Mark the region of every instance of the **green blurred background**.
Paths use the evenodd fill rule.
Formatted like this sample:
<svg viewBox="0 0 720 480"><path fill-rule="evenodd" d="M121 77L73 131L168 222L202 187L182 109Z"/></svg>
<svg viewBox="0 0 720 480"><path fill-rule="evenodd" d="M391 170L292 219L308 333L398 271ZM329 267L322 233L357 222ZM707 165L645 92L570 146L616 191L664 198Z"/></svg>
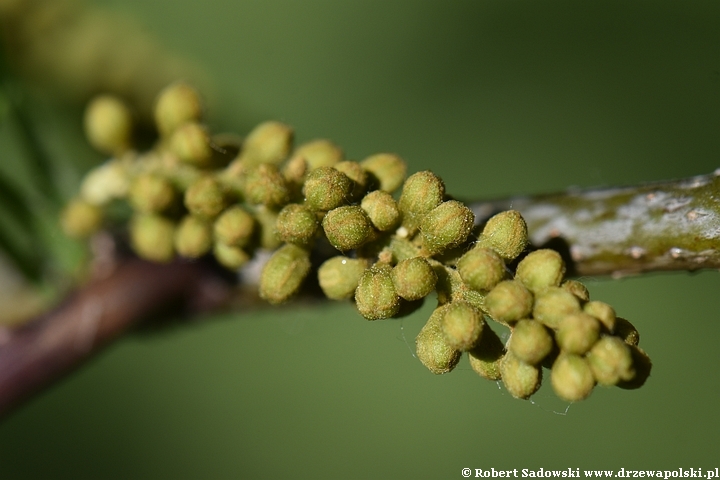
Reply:
<svg viewBox="0 0 720 480"><path fill-rule="evenodd" d="M662 274L618 280L585 277L593 298L608 302L641 330L641 345L655 362L652 376L640 391L597 388L589 400L567 407L545 386L530 402L514 400L497 384L479 379L464 360L452 375L431 375L410 352L431 305L402 321L365 322L349 304L301 305L209 317L196 324L158 333L126 337L66 380L28 403L0 425L0 478L382 478L461 478L461 468L711 469L718 466L719 401L720 279L715 271L696 274ZM344 147L348 157L358 159L381 150L400 153L414 170L432 169L444 178L450 192L459 197L478 198L684 177L714 171L720 151L720 6L718 2L353 1L174 1L106 0L98 3L135 16L169 48L202 62L213 85L209 92L211 126L243 132L264 119L278 119L295 126L299 141L326 136Z"/></svg>

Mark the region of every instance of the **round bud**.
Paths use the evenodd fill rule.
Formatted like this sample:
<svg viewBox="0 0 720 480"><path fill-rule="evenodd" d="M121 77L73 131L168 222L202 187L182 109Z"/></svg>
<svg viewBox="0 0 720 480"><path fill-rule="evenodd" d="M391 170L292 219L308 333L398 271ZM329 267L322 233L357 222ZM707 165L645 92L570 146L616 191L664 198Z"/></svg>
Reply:
<svg viewBox="0 0 720 480"><path fill-rule="evenodd" d="M261 164L256 168L252 169L247 175L244 188L246 199L253 204L261 204L270 207L278 207L287 203L289 199L289 191L284 178L276 166L271 164Z"/></svg>
<svg viewBox="0 0 720 480"><path fill-rule="evenodd" d="M274 121L270 121L259 124L248 135L244 141L241 153L241 157L243 161L248 167L252 167L262 164L269 164L278 165L288 156L291 151L294 133L291 127L282 123Z"/></svg>
<svg viewBox="0 0 720 480"><path fill-rule="evenodd" d="M176 229L174 242L175 248L180 256L191 258L197 258L202 256L209 252L212 247L212 229L210 223L204 219L190 215L187 215L180 223Z"/></svg>
<svg viewBox="0 0 720 480"><path fill-rule="evenodd" d="M480 338L483 332L484 323L481 312L480 312L466 302L459 301L449 303L446 309L444 309L441 326L444 335L447 342L451 347L461 351L467 351L474 347Z"/></svg>
<svg viewBox="0 0 720 480"><path fill-rule="evenodd" d="M564 352L582 355L589 351L599 338L600 324L596 318L585 313L579 312L565 316L561 322L557 331L556 338L558 345Z"/></svg>
<svg viewBox="0 0 720 480"><path fill-rule="evenodd" d="M560 286L574 295L582 302L589 302L589 292L586 286L580 282L572 279L564 281Z"/></svg>
<svg viewBox="0 0 720 480"><path fill-rule="evenodd" d="M588 314L598 319L608 331L612 333L615 329L616 315L615 311L609 304L599 301L590 301L584 305L583 310Z"/></svg>
<svg viewBox="0 0 720 480"><path fill-rule="evenodd" d="M203 108L201 99L197 91L185 82L177 82L170 85L161 91L157 99L154 110L155 123L161 135L168 136L180 125L190 121L198 121L202 116Z"/></svg>
<svg viewBox="0 0 720 480"><path fill-rule="evenodd" d="M336 256L324 262L320 267L318 271L318 277L320 286L324 293L329 299L340 300L351 298L358 286L360 279L368 266L367 261L340 256Z"/></svg>
<svg viewBox="0 0 720 480"><path fill-rule="evenodd" d="M296 148L292 155L293 159L302 158L307 162L308 170L313 170L320 167L331 167L344 159L342 150L337 146L328 140L320 139L305 143Z"/></svg>
<svg viewBox="0 0 720 480"><path fill-rule="evenodd" d="M562 322L567 315L581 312L579 300L572 294L566 290L558 287L550 287L537 297L533 309L533 317L550 328L555 329L559 328Z"/></svg>
<svg viewBox="0 0 720 480"><path fill-rule="evenodd" d="M508 352L500 363L500 369L503 383L510 394L514 397L520 399L526 399L533 395L540 387L542 378L542 372L540 368L523 362L510 352Z"/></svg>
<svg viewBox="0 0 720 480"><path fill-rule="evenodd" d="M236 270L246 264L250 260L251 256L240 247L230 245L220 242L215 242L213 249L213 253L217 261L226 268L230 270ZM270 302L274 304L278 302Z"/></svg>
<svg viewBox="0 0 720 480"><path fill-rule="evenodd" d="M468 356L471 368L479 375L484 378L489 380L496 381L501 379L500 364L505 353L505 350L502 342L495 332L490 327L485 327L478 343L468 352Z"/></svg>
<svg viewBox="0 0 720 480"><path fill-rule="evenodd" d="M490 290L504 278L506 273L504 260L492 249L480 247L470 250L459 259L456 266L461 277L468 287L478 291L483 291Z"/></svg>
<svg viewBox="0 0 720 480"><path fill-rule="evenodd" d="M368 240L372 232L372 223L360 206L342 206L334 209L328 212L323 219L322 226L328 241L336 248L341 251L351 250L360 246Z"/></svg>
<svg viewBox="0 0 720 480"><path fill-rule="evenodd" d="M306 206L297 204L288 204L279 212L276 228L280 239L285 242L301 245L309 245L314 239L319 231L320 227L315 213Z"/></svg>
<svg viewBox="0 0 720 480"><path fill-rule="evenodd" d="M620 338L614 336L606 335L599 339L588 353L586 358L594 377L599 384L608 386L615 385L621 381L629 381L633 379L635 375L631 350Z"/></svg>
<svg viewBox="0 0 720 480"><path fill-rule="evenodd" d="M634 325L627 320L621 317L616 317L615 327L614 330L614 334L623 340L627 344L633 346L638 346L640 337L638 330L634 326Z"/></svg>
<svg viewBox="0 0 720 480"><path fill-rule="evenodd" d="M187 122L176 128L170 137L169 146L170 150L182 161L188 164L198 167L207 167L211 162L213 154L213 149L210 143L210 136L206 127L196 122Z"/></svg>
<svg viewBox="0 0 720 480"><path fill-rule="evenodd" d="M429 369L433 374L442 374L450 372L456 366L460 359L461 355L460 351L450 346L446 340L442 330L441 324L444 312L448 305L436 309L432 314L429 319L416 338L416 355L423 365Z"/></svg>
<svg viewBox="0 0 720 480"><path fill-rule="evenodd" d="M102 153L118 155L129 149L131 145L132 129L133 129L131 112L124 102L114 96L102 95L94 98L85 110L84 121L85 135L92 146Z"/></svg>
<svg viewBox="0 0 720 480"><path fill-rule="evenodd" d="M80 189L80 194L81 198L91 204L100 206L106 204L115 199L124 198L127 194L131 183L130 176L124 163L117 160L112 160L90 170L83 179Z"/></svg>
<svg viewBox="0 0 720 480"><path fill-rule="evenodd" d="M389 193L380 190L376 190L367 194L362 200L360 206L366 212L374 227L380 231L389 231L398 226L400 218L400 214L397 203Z"/></svg>
<svg viewBox="0 0 720 480"><path fill-rule="evenodd" d="M185 205L192 214L208 218L213 218L220 214L227 205L227 196L224 188L219 181L209 176L205 176L197 180L186 190L184 200Z"/></svg>
<svg viewBox="0 0 720 480"><path fill-rule="evenodd" d="M536 365L542 361L551 351L553 347L553 339L544 325L539 322L527 319L524 319L517 322L512 332L508 345L508 350L513 353L516 357L527 364Z"/></svg>
<svg viewBox="0 0 720 480"><path fill-rule="evenodd" d="M285 302L299 290L311 267L309 252L301 247L291 244L287 244L275 251L264 267L261 274L259 289L260 297L273 304Z"/></svg>
<svg viewBox="0 0 720 480"><path fill-rule="evenodd" d="M518 257L525 249L529 243L527 226L523 218L520 213L514 210L508 210L495 215L488 220L477 243L478 245L490 248L494 250L506 261L511 261Z"/></svg>
<svg viewBox="0 0 720 480"><path fill-rule="evenodd" d="M588 397L594 388L595 382L591 369L586 360L582 357L577 355L564 353L560 355L552 366L551 375L551 383L556 394L562 399L571 402L582 400Z"/></svg>
<svg viewBox="0 0 720 480"><path fill-rule="evenodd" d="M174 256L174 243L175 225L168 219L158 215L152 214L141 214L133 217L130 223L130 233L131 245L138 256L147 260L158 262L170 262Z"/></svg>
<svg viewBox="0 0 720 480"><path fill-rule="evenodd" d="M350 161L343 161L334 165L333 168L343 173L352 180L353 186L350 198L353 202L361 199L367 190L368 186L368 175L358 162Z"/></svg>
<svg viewBox="0 0 720 480"><path fill-rule="evenodd" d="M169 180L158 175L147 173L138 175L133 183L129 192L129 201L133 208L143 213L161 213L170 207L174 202L176 195L175 189Z"/></svg>
<svg viewBox="0 0 720 480"><path fill-rule="evenodd" d="M565 274L565 265L559 253L550 249L542 249L530 253L522 260L519 263L516 270L516 278L520 281L528 288L536 294L549 287L559 286Z"/></svg>
<svg viewBox="0 0 720 480"><path fill-rule="evenodd" d="M517 321L528 316L532 310L533 302L533 297L530 291L517 281L507 280L499 283L489 292L485 299L485 303L488 314L496 321L505 324Z"/></svg>
<svg viewBox="0 0 720 480"><path fill-rule="evenodd" d="M65 234L73 238L86 238L99 230L102 224L103 218L103 213L100 207L97 206L80 199L74 199L68 203L62 212L60 220L61 226Z"/></svg>
<svg viewBox="0 0 720 480"><path fill-rule="evenodd" d="M385 153L380 153L368 157L361 162L362 167L376 179L381 190L391 193L401 186L405 177L407 168L406 163L397 155Z"/></svg>
<svg viewBox="0 0 720 480"><path fill-rule="evenodd" d="M303 192L307 206L313 210L322 211L328 211L348 203L353 188L353 184L351 179L341 172L331 167L319 167L308 174L303 188Z"/></svg>
<svg viewBox="0 0 720 480"><path fill-rule="evenodd" d="M407 178L404 184L398 204L400 210L403 216L403 226L406 227L411 234L415 232L419 226L424 215L428 213L443 202L445 193L445 186L443 181L433 173L429 171L422 171L414 174Z"/></svg>
<svg viewBox="0 0 720 480"><path fill-rule="evenodd" d="M474 213L466 206L460 202L452 200L441 204L423 217L420 227L423 244L427 251L434 255L461 244L467 239L472 229L474 221Z"/></svg>
<svg viewBox="0 0 720 480"><path fill-rule="evenodd" d="M400 304L400 299L396 292L394 285L392 281L391 269L388 265L382 264L377 264L365 271L360 279L358 286L355 292L355 298L357 309L362 316L369 320L373 320L389 318L398 313Z"/></svg>
<svg viewBox="0 0 720 480"><path fill-rule="evenodd" d="M435 287L437 280L437 276L434 270L427 260L421 257L415 257L400 261L392 270L392 278L398 295L408 301L414 301L423 298L431 293Z"/></svg>
<svg viewBox="0 0 720 480"><path fill-rule="evenodd" d="M230 246L243 247L248 244L255 230L255 220L252 215L239 205L235 205L225 210L216 220L213 227L215 239L219 242Z"/></svg>

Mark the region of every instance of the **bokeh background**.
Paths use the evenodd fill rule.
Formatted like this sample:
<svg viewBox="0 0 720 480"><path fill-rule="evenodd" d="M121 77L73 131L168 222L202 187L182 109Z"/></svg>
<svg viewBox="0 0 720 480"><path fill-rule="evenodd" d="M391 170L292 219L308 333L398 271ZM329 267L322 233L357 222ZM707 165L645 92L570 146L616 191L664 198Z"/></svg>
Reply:
<svg viewBox="0 0 720 480"><path fill-rule="evenodd" d="M616 280L584 277L593 298L608 302L641 330L641 345L655 362L652 376L640 391L598 388L588 400L567 407L545 386L530 402L512 399L499 385L478 378L464 359L451 375L432 376L412 354L415 336L429 314L431 305L401 321L365 322L349 304L300 305L211 316L189 326L124 338L75 374L25 405L0 424L0 478L209 478L313 478L382 479L461 478L461 468L701 469L718 468L719 401L720 277L714 272L662 274ZM480 198L560 190L570 186L622 185L709 173L720 165L720 4L714 1L588 2L369 0L172 1L104 0L96 4L134 17L167 47L202 64L207 74L210 124L216 129L243 131L268 118L293 124L299 141L320 137L333 139L355 160L379 151L394 151L408 160L412 170L432 169L445 179L449 191L460 198Z"/></svg>

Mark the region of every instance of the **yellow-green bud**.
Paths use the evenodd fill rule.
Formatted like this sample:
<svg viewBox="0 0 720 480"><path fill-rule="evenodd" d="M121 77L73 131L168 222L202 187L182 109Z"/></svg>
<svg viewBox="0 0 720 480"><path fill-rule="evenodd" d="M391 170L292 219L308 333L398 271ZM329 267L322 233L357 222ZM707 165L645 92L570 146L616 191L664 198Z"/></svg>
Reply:
<svg viewBox="0 0 720 480"><path fill-rule="evenodd" d="M229 246L244 247L249 243L255 230L255 218L240 205L235 205L225 210L216 220L213 227L214 235L216 240Z"/></svg>
<svg viewBox="0 0 720 480"><path fill-rule="evenodd" d="M495 320L501 323L508 324L519 320L528 316L532 310L533 304L533 297L530 291L517 281L511 280L507 280L499 283L489 292L485 299L485 303L488 314Z"/></svg>
<svg viewBox="0 0 720 480"><path fill-rule="evenodd" d="M65 234L73 238L85 238L91 235L100 229L103 219L103 213L100 207L89 203L81 199L74 199L68 203L61 215L60 223Z"/></svg>
<svg viewBox="0 0 720 480"><path fill-rule="evenodd" d="M551 374L551 383L556 394L562 399L571 402L582 400L588 397L591 393L596 383L589 365L583 357L573 354L562 353L557 359L552 367Z"/></svg>
<svg viewBox="0 0 720 480"><path fill-rule="evenodd" d="M511 261L518 257L525 249L529 243L528 236L527 225L520 213L514 210L508 210L495 215L488 220L477 243L478 246L482 246L490 248L494 250L507 262Z"/></svg>
<svg viewBox="0 0 720 480"><path fill-rule="evenodd" d="M402 224L411 234L415 232L419 226L423 217L443 202L445 193L445 186L443 181L433 173L429 171L422 171L414 174L407 178L404 184L398 204L400 210L403 216Z"/></svg>
<svg viewBox="0 0 720 480"><path fill-rule="evenodd" d="M372 225L366 213L358 206L342 206L329 211L324 218L322 224L325 234L329 242L336 248L341 251L351 250L358 247L367 241L372 233Z"/></svg>
<svg viewBox="0 0 720 480"><path fill-rule="evenodd" d="M567 315L581 312L580 304L578 298L566 290L559 287L550 287L537 297L533 309L533 317L550 328L555 329L559 328L562 322Z"/></svg>
<svg viewBox="0 0 720 480"><path fill-rule="evenodd" d="M367 190L368 186L368 175L358 162L352 161L343 161L334 165L333 168L343 173L352 180L353 184L350 199L352 201L356 201L361 199Z"/></svg>
<svg viewBox="0 0 720 480"><path fill-rule="evenodd" d="M490 327L485 327L479 341L473 349L468 352L468 356L471 367L477 374L486 379L496 381L501 379L500 364L505 353L505 350L502 342L494 331Z"/></svg>
<svg viewBox="0 0 720 480"><path fill-rule="evenodd" d="M423 365L429 369L433 374L442 374L450 372L456 366L459 361L462 353L449 345L442 331L442 320L444 312L448 305L436 309L432 314L429 319L416 338L416 355Z"/></svg>
<svg viewBox="0 0 720 480"><path fill-rule="evenodd" d="M553 339L544 325L534 320L524 319L517 322L513 329L508 345L508 350L513 353L516 357L527 364L536 365L540 363L552 350L553 346Z"/></svg>
<svg viewBox="0 0 720 480"><path fill-rule="evenodd" d="M142 258L157 262L170 262L174 256L174 242L175 226L172 221L159 215L151 214L138 214L130 221L130 231L131 243L134 251Z"/></svg>
<svg viewBox="0 0 720 480"><path fill-rule="evenodd" d="M627 344L633 346L637 346L640 340L639 331L635 328L633 324L626 319L621 317L616 317L615 327L614 330L614 334L623 340Z"/></svg>
<svg viewBox="0 0 720 480"><path fill-rule="evenodd" d="M292 155L293 159L300 158L304 159L308 165L310 171L320 167L331 167L344 159L342 150L337 146L328 140L320 139L305 143L296 148Z"/></svg>
<svg viewBox="0 0 720 480"><path fill-rule="evenodd" d="M336 300L340 300L351 298L354 294L358 286L360 279L368 266L366 260L347 258L349 257L337 256L324 262L320 267L318 271L318 277L320 286L326 296L331 299Z"/></svg>
<svg viewBox="0 0 720 480"><path fill-rule="evenodd" d="M596 318L583 312L579 312L565 316L561 322L557 331L556 338L558 345L564 352L582 355L589 351L599 338L600 324Z"/></svg>
<svg viewBox="0 0 720 480"><path fill-rule="evenodd" d="M236 246L228 245L222 242L216 241L213 248L213 253L218 263L231 270L236 270L246 264L251 258L249 254L240 247Z"/></svg>
<svg viewBox="0 0 720 480"><path fill-rule="evenodd" d="M627 389L634 389L642 387L650 375L652 367L652 363L648 355L640 348L634 345L627 345L630 349L633 361L633 367L635 371L635 375L630 381L621 381L617 384L620 388Z"/></svg>
<svg viewBox="0 0 720 480"><path fill-rule="evenodd" d="M549 287L559 286L563 279L565 272L565 264L559 253L550 249L542 249L529 253L518 265L516 271L516 278L532 291L537 294Z"/></svg>
<svg viewBox="0 0 720 480"><path fill-rule="evenodd" d="M361 207L367 214L375 228L381 231L389 231L397 227L400 219L400 214L397 203L389 193L380 190L376 190L367 194L361 201Z"/></svg>
<svg viewBox="0 0 720 480"><path fill-rule="evenodd" d="M285 242L301 245L309 245L315 238L319 232L320 226L316 214L305 205L293 204L288 204L279 212L276 228L280 239Z"/></svg>
<svg viewBox="0 0 720 480"><path fill-rule="evenodd" d="M129 201L133 208L143 213L160 213L166 210L174 203L176 196L176 192L171 182L165 178L155 174L148 173L139 175L135 180L132 185L129 192Z"/></svg>
<svg viewBox="0 0 720 480"><path fill-rule="evenodd" d="M398 295L408 301L414 301L423 298L431 293L435 287L437 280L437 276L431 265L423 257L415 257L401 261L392 269L392 278Z"/></svg>
<svg viewBox="0 0 720 480"><path fill-rule="evenodd" d="M259 229L259 234L260 246L265 249L272 250L276 249L283 243L279 238L277 230L277 225L278 213L262 206L256 210L255 215Z"/></svg>
<svg viewBox="0 0 720 480"><path fill-rule="evenodd" d="M185 205L191 213L208 218L214 218L224 210L228 203L227 194L223 185L213 177L206 176L197 180L186 190L184 200Z"/></svg>
<svg viewBox="0 0 720 480"><path fill-rule="evenodd" d="M292 148L293 137L294 135L292 128L282 123L274 121L269 121L260 124L253 129L245 139L241 153L241 157L243 161L248 167L252 167L262 164L268 164L279 165L289 154Z"/></svg>
<svg viewBox="0 0 720 480"><path fill-rule="evenodd" d="M379 185L379 189L391 193L401 186L405 178L407 167L405 161L396 155L385 153L380 153L368 157L361 162L362 167L374 177Z"/></svg>
<svg viewBox="0 0 720 480"><path fill-rule="evenodd" d="M84 121L85 134L91 145L99 151L106 154L119 155L130 148L133 127L131 112L121 99L108 95L101 95L93 99L85 110Z"/></svg>
<svg viewBox="0 0 720 480"><path fill-rule="evenodd" d="M198 121L202 117L203 109L203 104L199 94L195 89L186 83L182 82L178 82L170 85L161 91L157 99L154 110L155 123L161 135L166 136L170 135L178 126L190 121Z"/></svg>
<svg viewBox="0 0 720 480"><path fill-rule="evenodd" d="M286 244L275 252L267 262L261 274L259 290L262 298L273 304L282 303L298 292L311 267L309 252L301 247L291 244Z"/></svg>
<svg viewBox="0 0 720 480"><path fill-rule="evenodd" d="M451 200L440 204L423 217L420 227L423 244L427 251L434 255L461 244L467 239L473 227L474 215L472 211L461 202Z"/></svg>
<svg viewBox="0 0 720 480"><path fill-rule="evenodd" d="M467 351L473 348L479 340L484 330L484 321L482 317L482 313L466 302L458 301L449 303L446 309L444 309L441 327L446 340L451 347L461 351Z"/></svg>
<svg viewBox="0 0 720 480"><path fill-rule="evenodd" d="M211 164L213 153L213 149L210 142L210 136L207 128L196 122L187 122L177 127L172 134L170 138L169 145L170 150L182 161L188 164L198 167L205 167Z"/></svg>
<svg viewBox="0 0 720 480"><path fill-rule="evenodd" d="M586 357L588 363L596 380L599 384L608 386L615 385L621 381L629 381L633 379L635 375L635 371L633 364L632 354L629 346L624 343L622 339L614 336L606 335L596 342Z"/></svg>
<svg viewBox="0 0 720 480"><path fill-rule="evenodd" d="M505 278L506 273L504 260L492 249L480 247L470 250L459 259L456 266L461 277L467 286L478 291L485 291L491 289Z"/></svg>
<svg viewBox="0 0 720 480"><path fill-rule="evenodd" d="M560 286L574 295L582 302L589 302L589 292L586 286L582 283L576 280L570 279L564 281Z"/></svg>
<svg viewBox="0 0 720 480"><path fill-rule="evenodd" d="M272 164L260 164L259 166L251 170L247 175L244 188L246 197L249 202L253 204L261 204L270 207L279 207L285 204L289 201L289 190L284 178L276 166Z"/></svg>
<svg viewBox="0 0 720 480"><path fill-rule="evenodd" d="M533 395L540 387L542 378L542 372L539 367L523 362L510 352L508 352L500 363L500 369L503 383L510 394L514 397L520 399L526 399Z"/></svg>
<svg viewBox="0 0 720 480"><path fill-rule="evenodd" d="M307 206L313 210L324 211L328 211L348 203L352 192L353 186L352 180L341 172L331 167L319 167L308 174L303 189Z"/></svg>
<svg viewBox="0 0 720 480"><path fill-rule="evenodd" d="M591 315L599 320L607 330L609 332L614 332L616 319L616 314L614 309L609 304L599 301L590 301L584 305L583 309L587 314Z"/></svg>
<svg viewBox="0 0 720 480"><path fill-rule="evenodd" d="M89 171L83 179L80 189L80 194L81 198L91 204L100 206L108 203L115 199L124 198L127 194L131 183L130 176L124 163L118 160L114 159L96 167Z"/></svg>
<svg viewBox="0 0 720 480"><path fill-rule="evenodd" d="M192 215L188 215L181 221L176 230L175 235L175 248L180 256L191 258L197 258L202 256L209 252L213 244L211 224L204 219Z"/></svg>
<svg viewBox="0 0 720 480"><path fill-rule="evenodd" d="M398 313L400 305L400 299L396 292L392 279L391 268L387 265L381 264L377 264L365 271L360 279L355 295L356 306L360 314L368 320L373 320L389 318Z"/></svg>

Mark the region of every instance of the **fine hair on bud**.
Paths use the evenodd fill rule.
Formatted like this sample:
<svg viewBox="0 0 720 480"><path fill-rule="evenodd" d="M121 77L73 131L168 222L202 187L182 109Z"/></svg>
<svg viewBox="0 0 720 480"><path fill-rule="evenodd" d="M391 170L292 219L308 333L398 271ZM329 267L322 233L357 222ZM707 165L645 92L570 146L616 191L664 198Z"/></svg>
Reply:
<svg viewBox="0 0 720 480"><path fill-rule="evenodd" d="M290 193L286 181L276 165L272 164L261 164L248 172L245 182L245 195L248 202L257 205L261 204L271 208L281 207L289 201Z"/></svg>
<svg viewBox="0 0 720 480"><path fill-rule="evenodd" d="M505 353L504 345L496 333L486 325L483 329L479 342L468 352L468 356L471 368L479 375L484 378L492 381L496 381L501 379L500 363Z"/></svg>
<svg viewBox="0 0 720 480"><path fill-rule="evenodd" d="M616 319L616 314L614 309L607 303L599 301L591 301L586 303L583 307L584 312L594 317L599 320L607 331L611 333L614 332Z"/></svg>
<svg viewBox="0 0 720 480"><path fill-rule="evenodd" d="M341 251L345 251L357 248L366 242L370 237L373 231L371 222L366 213L358 206L342 206L329 211L325 216L322 223L322 227L329 242L337 249Z"/></svg>
<svg viewBox="0 0 720 480"><path fill-rule="evenodd" d="M556 394L562 399L571 402L582 400L588 397L591 393L595 384L595 379L588 363L585 358L575 354L565 353L561 353L553 365L551 371L551 384Z"/></svg>
<svg viewBox="0 0 720 480"><path fill-rule="evenodd" d="M600 331L600 322L594 317L582 312L566 315L561 322L557 331L556 338L559 347L565 352L582 355L589 351L598 339Z"/></svg>
<svg viewBox="0 0 720 480"><path fill-rule="evenodd" d="M305 197L305 202L308 207L316 211L328 211L348 203L353 189L353 181L343 173L331 167L318 167L307 175L303 188L303 193Z"/></svg>
<svg viewBox="0 0 720 480"><path fill-rule="evenodd" d="M449 345L442 330L442 319L448 304L437 308L432 314L427 322L421 330L416 338L416 356L426 368L435 374L442 374L447 373L454 369L461 357L461 352Z"/></svg>
<svg viewBox="0 0 720 480"><path fill-rule="evenodd" d="M533 305L533 294L519 282L512 280L507 280L499 283L488 293L485 299L485 303L488 314L495 320L506 325L527 317L531 313Z"/></svg>
<svg viewBox="0 0 720 480"><path fill-rule="evenodd" d="M552 350L553 346L553 339L546 327L539 322L529 319L523 319L516 323L508 343L508 350L512 352L516 357L527 364L536 365L542 361Z"/></svg>
<svg viewBox="0 0 720 480"><path fill-rule="evenodd" d="M577 297L572 294L565 289L558 287L551 287L545 289L542 294L536 297L532 312L534 318L550 328L554 329L558 329L565 317L571 314L578 313L581 311L580 303Z"/></svg>
<svg viewBox="0 0 720 480"><path fill-rule="evenodd" d="M422 171L409 176L403 186L398 205L403 217L403 226L413 233L417 230L424 215L428 213L443 202L445 194L445 186L443 181L436 175L429 171Z"/></svg>
<svg viewBox="0 0 720 480"><path fill-rule="evenodd" d="M518 265L516 271L516 278L524 284L528 288L536 294L542 292L545 288L559 286L563 279L566 268L563 260L559 253L554 250L548 249L542 249L529 253Z"/></svg>
<svg viewBox="0 0 720 480"><path fill-rule="evenodd" d="M520 213L514 210L508 210L495 215L488 220L477 243L478 246L482 246L490 248L496 251L506 262L510 262L519 256L526 248L528 244L528 232L526 223Z"/></svg>
<svg viewBox="0 0 720 480"><path fill-rule="evenodd" d="M285 242L301 245L309 245L316 237L319 232L320 226L316 214L305 205L295 204L288 204L279 213L276 226L278 235L281 240Z"/></svg>
<svg viewBox="0 0 720 480"><path fill-rule="evenodd" d="M352 161L341 161L332 167L343 173L353 181L353 187L350 196L350 200L354 202L360 200L364 195L367 190L369 182L367 173L358 162Z"/></svg>
<svg viewBox="0 0 720 480"><path fill-rule="evenodd" d="M355 292L355 300L357 309L362 316L369 320L374 320L390 318L399 312L400 304L400 298L397 294L392 279L391 267L384 264L376 264L365 271L361 277L357 288Z"/></svg>
<svg viewBox="0 0 720 480"><path fill-rule="evenodd" d="M259 291L262 298L273 304L281 303L286 301L298 292L311 267L309 252L301 247L291 244L286 244L274 253L263 268L260 279Z"/></svg>
<svg viewBox="0 0 720 480"><path fill-rule="evenodd" d="M488 248L479 247L471 250L464 254L458 261L456 267L461 277L467 286L478 291L486 291L491 289L497 284L505 278L506 273L504 261L496 251Z"/></svg>
<svg viewBox="0 0 720 480"><path fill-rule="evenodd" d="M589 292L586 286L582 283L576 280L570 279L564 281L560 286L574 295L582 302L588 302L590 297L589 296Z"/></svg>
<svg viewBox="0 0 720 480"><path fill-rule="evenodd" d="M420 225L420 230L424 248L433 255L441 253L448 249L462 244L468 237L472 229L474 221L474 214L469 208L459 201L451 200L442 203L424 216Z"/></svg>
<svg viewBox="0 0 720 480"><path fill-rule="evenodd" d="M510 352L508 352L500 363L500 369L503 383L510 394L514 397L520 399L526 399L533 395L540 387L542 379L542 371L539 367L525 363Z"/></svg>
<svg viewBox="0 0 720 480"><path fill-rule="evenodd" d="M408 301L414 301L423 298L428 295L434 290L437 280L437 275L432 267L427 260L421 257L415 257L400 261L392 270L392 278L398 295Z"/></svg>
<svg viewBox="0 0 720 480"><path fill-rule="evenodd" d="M361 259L357 259L341 256L336 256L325 261L318 269L318 278L321 289L327 298L334 300L342 300L352 298L359 284L361 278L368 266L368 262Z"/></svg>
<svg viewBox="0 0 720 480"><path fill-rule="evenodd" d="M482 334L484 329L484 321L482 317L482 313L468 303L460 301L456 301L448 304L443 313L441 324L443 334L447 342L451 347L461 351L468 351L476 345Z"/></svg>
<svg viewBox="0 0 720 480"><path fill-rule="evenodd" d="M397 227L400 220L400 212L396 201L389 193L379 190L375 190L364 196L360 205L370 219L374 227L381 232L389 231Z"/></svg>

